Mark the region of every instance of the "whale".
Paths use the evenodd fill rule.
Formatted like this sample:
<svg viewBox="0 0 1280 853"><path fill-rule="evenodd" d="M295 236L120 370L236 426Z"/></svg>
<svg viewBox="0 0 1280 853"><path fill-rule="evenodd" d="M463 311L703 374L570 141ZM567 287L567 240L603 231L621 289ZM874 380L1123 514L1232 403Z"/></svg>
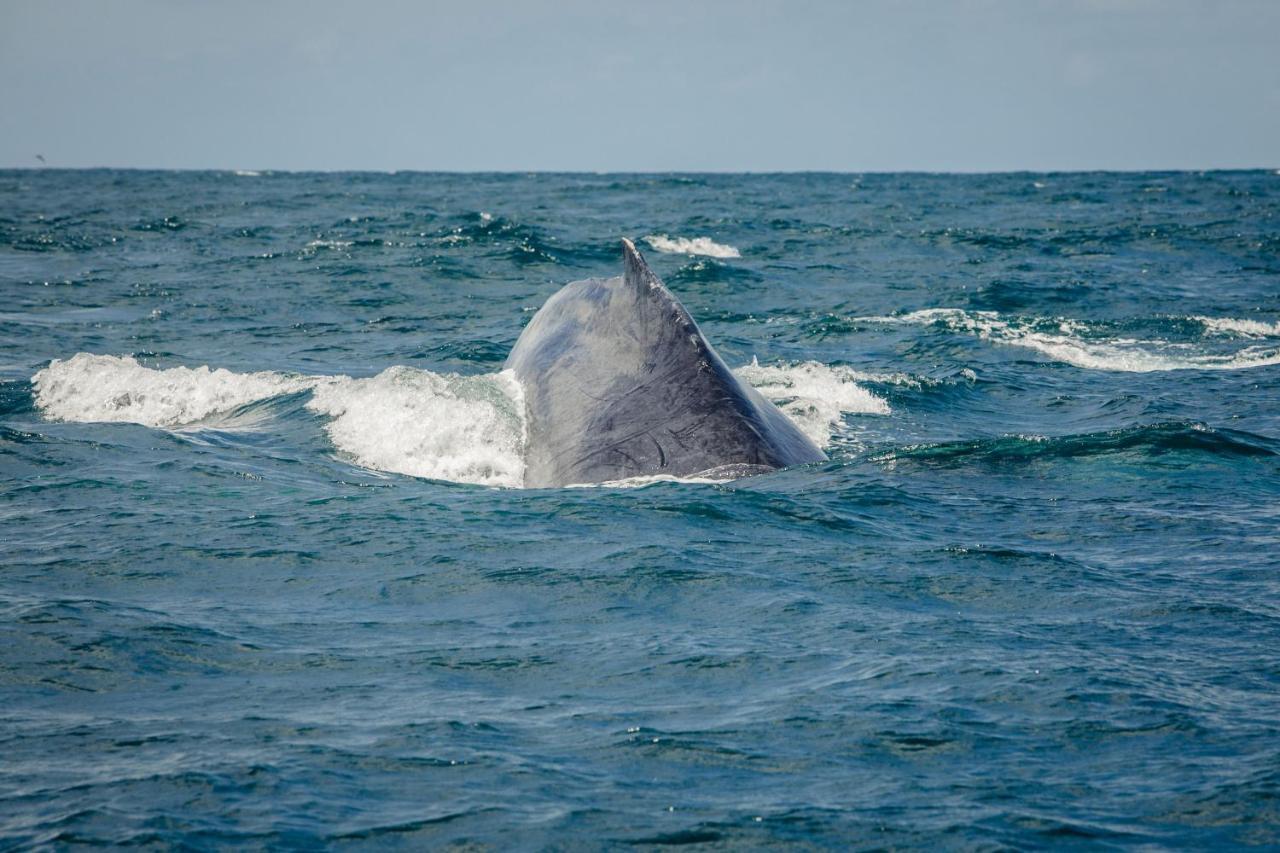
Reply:
<svg viewBox="0 0 1280 853"><path fill-rule="evenodd" d="M528 488L550 488L581 484L597 484L642 477L732 479L825 460L826 456L779 408L738 377L725 364L677 297L659 280L630 239L622 239L623 275L570 282L548 299L521 332L505 363L523 389L526 428L524 485Z"/></svg>

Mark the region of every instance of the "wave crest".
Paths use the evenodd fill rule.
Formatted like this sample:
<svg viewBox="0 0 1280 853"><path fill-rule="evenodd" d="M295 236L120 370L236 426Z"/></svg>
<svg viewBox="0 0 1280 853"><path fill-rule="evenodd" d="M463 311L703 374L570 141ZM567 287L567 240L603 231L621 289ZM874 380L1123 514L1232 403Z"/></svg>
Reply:
<svg viewBox="0 0 1280 853"><path fill-rule="evenodd" d="M512 372L468 377L395 366L369 379L342 378L316 388L307 409L332 418L325 430L336 448L362 467L426 478L493 486L520 487L523 482L524 409L522 391Z"/></svg>
<svg viewBox="0 0 1280 853"><path fill-rule="evenodd" d="M725 259L741 257L740 251L735 247L715 242L709 237L686 238L682 237L670 237L664 234L645 236L645 241L656 251L662 253L696 255Z"/></svg>
<svg viewBox="0 0 1280 853"><path fill-rule="evenodd" d="M522 389L511 372L467 376L396 366L370 378L311 376L273 372L236 373L222 368L149 368L128 357L81 353L65 360L55 360L32 378L36 407L50 420L77 422L127 422L168 429L215 428L227 430L259 429L272 410L243 413L243 407L291 394L311 392L305 410L326 418L325 431L337 452L352 463L374 470L481 485L515 487L523 485L526 430ZM820 446L829 444L845 413L889 414L889 404L859 385L858 381L882 381L883 377L816 363L761 365L755 359L735 372L771 400Z"/></svg>
<svg viewBox="0 0 1280 853"><path fill-rule="evenodd" d="M192 424L260 400L313 388L317 379L272 372L236 373L223 369L177 367L160 371L140 365L135 358L80 353L66 360L56 359L32 377L36 406L51 420L79 422L130 422L155 427L177 427Z"/></svg>
<svg viewBox="0 0 1280 853"><path fill-rule="evenodd" d="M1188 422L1164 422L1091 433L1056 436L1034 435L1007 435L999 437L899 447L874 457L875 461L888 464L911 461L945 466L970 464L974 462L1024 464L1030 460L1072 459L1115 454L1157 458L1170 454L1204 454L1228 457L1272 457L1280 455L1275 440L1243 431L1210 427L1202 423Z"/></svg>
<svg viewBox="0 0 1280 853"><path fill-rule="evenodd" d="M1280 337L1280 322L1269 322L1245 319L1219 318L1197 316L1189 318L1203 324L1207 334L1211 334L1257 338Z"/></svg>
<svg viewBox="0 0 1280 853"><path fill-rule="evenodd" d="M1280 364L1280 346L1248 346L1233 352L1211 352L1190 343L1161 340L1144 340L1117 336L1107 325L1068 319L1010 318L993 311L972 311L950 308L933 308L893 316L858 318L863 322L895 324L938 325L952 332L971 334L990 342L1032 349L1054 360L1083 368L1123 372L1148 372L1182 370L1233 370ZM1233 334L1256 338L1280 336L1280 329L1257 321L1197 317L1191 319L1203 326L1206 333Z"/></svg>
<svg viewBox="0 0 1280 853"><path fill-rule="evenodd" d="M859 381L877 381L873 375L861 373L845 366L831 366L812 361L795 364L762 365L754 357L751 363L736 369L735 373L772 401L819 447L829 444L840 425L845 413L886 415L891 412L888 403L860 385Z"/></svg>
<svg viewBox="0 0 1280 853"><path fill-rule="evenodd" d="M139 364L134 358L81 353L67 360L55 360L33 377L36 407L50 420L78 422L127 422L169 429L214 425L224 429L245 428L246 423L216 419L250 404L293 393L312 391L306 410L331 418L325 429L336 449L353 463L376 470L483 485L520 486L523 480L523 404L519 385L509 373L467 377L396 366L366 380L342 376L304 376L270 372L240 373L210 367L154 369Z"/></svg>

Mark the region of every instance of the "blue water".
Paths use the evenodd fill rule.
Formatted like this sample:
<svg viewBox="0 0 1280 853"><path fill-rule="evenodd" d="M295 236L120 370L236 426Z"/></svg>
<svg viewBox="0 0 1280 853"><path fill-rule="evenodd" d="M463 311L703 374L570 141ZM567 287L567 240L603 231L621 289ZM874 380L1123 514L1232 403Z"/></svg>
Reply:
<svg viewBox="0 0 1280 853"><path fill-rule="evenodd" d="M1269 172L1003 175L488 175L6 171L0 187L0 845L522 847L660 844L844 847L1211 846L1280 843L1280 174ZM568 280L619 272L618 237L632 236L730 365L774 376L772 396L815 429L828 403L827 463L721 484L675 482L560 490L519 489L518 416L493 377L532 311ZM706 237L719 257L653 248Z"/></svg>

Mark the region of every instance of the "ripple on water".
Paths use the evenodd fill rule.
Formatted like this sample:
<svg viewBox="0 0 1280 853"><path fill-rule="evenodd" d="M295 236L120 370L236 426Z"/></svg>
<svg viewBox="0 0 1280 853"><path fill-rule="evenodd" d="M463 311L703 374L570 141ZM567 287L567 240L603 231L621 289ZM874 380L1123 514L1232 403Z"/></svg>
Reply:
<svg viewBox="0 0 1280 853"><path fill-rule="evenodd" d="M9 297L0 336L0 846L543 847L689 844L723 848L1132 846L1202 848L1280 844L1275 697L1278 317L1273 276L1280 183L1270 172L1007 175L495 175L46 171L0 175L0 264ZM829 448L830 462L725 483L651 481L588 489L522 490L518 486L521 407L497 371L530 313L568 279L617 274L617 239L671 241L645 251L732 364Z"/></svg>

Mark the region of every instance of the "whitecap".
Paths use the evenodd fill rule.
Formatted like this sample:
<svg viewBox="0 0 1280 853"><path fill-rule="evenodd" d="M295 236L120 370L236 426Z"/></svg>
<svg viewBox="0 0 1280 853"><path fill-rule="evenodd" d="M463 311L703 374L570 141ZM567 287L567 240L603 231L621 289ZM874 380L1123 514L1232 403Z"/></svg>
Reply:
<svg viewBox="0 0 1280 853"><path fill-rule="evenodd" d="M512 372L467 377L396 366L368 379L343 378L332 384L317 387L307 409L332 418L325 430L336 448L355 463L367 468L428 478L495 486L519 487L523 484L524 407L522 391Z"/></svg>
<svg viewBox="0 0 1280 853"><path fill-rule="evenodd" d="M1194 316L1189 319L1202 323L1205 327L1206 333L1210 334L1256 338L1280 337L1280 322L1269 322L1245 319L1223 318L1216 318L1201 316Z"/></svg>
<svg viewBox="0 0 1280 853"><path fill-rule="evenodd" d="M577 489L594 488L613 488L630 489L668 483L703 485L720 485L727 481L723 478L701 477L696 475L687 477L681 477L670 475L647 475L602 482L598 483L585 483L567 484L565 488Z"/></svg>
<svg viewBox="0 0 1280 853"><path fill-rule="evenodd" d="M55 360L32 378L37 408L50 420L76 422L127 422L174 430L214 427L230 430L261 427L261 418L228 422L226 414L249 404L300 391L313 391L307 409L330 419L325 430L341 456L358 465L382 471L486 485L519 486L523 481L524 407L519 386L510 373L467 377L396 366L366 380L342 376L308 376L269 372L240 373L207 367L155 369L140 365L134 358L81 353L66 360Z"/></svg>
<svg viewBox="0 0 1280 853"><path fill-rule="evenodd" d="M645 236L645 241L655 250L662 253L697 255L723 259L740 258L741 254L738 249L730 245L718 243L707 237L686 238L682 237L670 237L663 234Z"/></svg>
<svg viewBox="0 0 1280 853"><path fill-rule="evenodd" d="M846 366L831 366L813 361L789 364L760 365L754 357L750 364L737 368L734 372L774 403L818 446L827 446L838 431L845 413L886 415L891 413L888 403L860 385L858 381L878 381L874 375L862 373Z"/></svg>
<svg viewBox="0 0 1280 853"><path fill-rule="evenodd" d="M163 370L144 367L134 358L80 353L66 360L54 360L32 378L36 405L47 419L76 422L130 422L155 427L179 427L195 423L253 402L314 387L316 379L271 372L236 373L223 369L177 367Z"/></svg>
<svg viewBox="0 0 1280 853"><path fill-rule="evenodd" d="M1149 372L1196 369L1205 370L1241 369L1280 364L1280 347L1248 346L1232 353L1209 352L1188 343L1107 336L1107 327L1072 319L1006 318L997 312L936 308L892 316L858 318L864 322L923 325L939 324L951 331L971 334L991 342L1034 350L1054 360L1083 368L1123 372ZM1238 325L1253 321L1224 321Z"/></svg>

